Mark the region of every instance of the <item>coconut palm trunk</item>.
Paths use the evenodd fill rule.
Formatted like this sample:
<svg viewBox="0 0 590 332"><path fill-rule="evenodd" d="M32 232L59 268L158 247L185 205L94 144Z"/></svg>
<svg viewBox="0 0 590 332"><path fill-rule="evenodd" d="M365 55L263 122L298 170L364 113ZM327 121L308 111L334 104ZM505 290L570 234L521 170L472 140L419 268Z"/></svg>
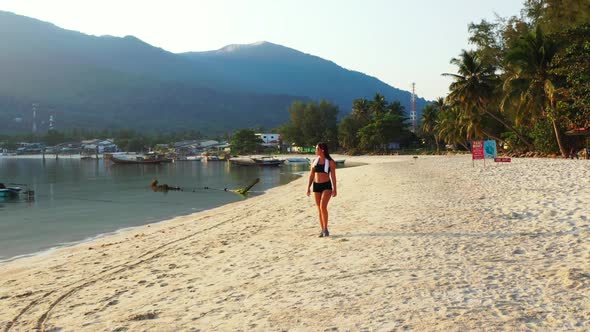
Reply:
<svg viewBox="0 0 590 332"><path fill-rule="evenodd" d="M551 108L551 110L555 110L555 88L553 84L550 80L546 80L544 86L544 91L546 95ZM553 116L551 116L551 119L556 139L560 152L565 159L568 155L566 150L563 145L556 118Z"/></svg>
<svg viewBox="0 0 590 332"><path fill-rule="evenodd" d="M434 135L435 142L436 148L436 153L439 154L440 154L440 150L439 143L438 139L436 135Z"/></svg>
<svg viewBox="0 0 590 332"><path fill-rule="evenodd" d="M498 117L492 112L485 110L485 113L489 115L508 129L515 133L520 140L525 144L530 151L534 151L534 145L529 142L518 130L511 125L504 121L499 117Z"/></svg>
<svg viewBox="0 0 590 332"><path fill-rule="evenodd" d="M567 158L567 153L561 139L561 137L557 123L555 119L551 119L554 130L556 138L560 151L561 155L565 158Z"/></svg>
<svg viewBox="0 0 590 332"><path fill-rule="evenodd" d="M501 144L505 143L504 142L504 140L487 132L484 130L482 130L483 134L497 141Z"/></svg>

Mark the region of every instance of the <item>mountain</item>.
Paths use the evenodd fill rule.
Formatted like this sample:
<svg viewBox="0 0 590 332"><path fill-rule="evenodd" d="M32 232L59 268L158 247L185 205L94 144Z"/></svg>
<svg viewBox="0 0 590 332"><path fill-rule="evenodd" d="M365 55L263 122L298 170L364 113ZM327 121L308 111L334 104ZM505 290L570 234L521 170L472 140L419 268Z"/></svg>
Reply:
<svg viewBox="0 0 590 332"><path fill-rule="evenodd" d="M146 130L162 130L195 129L210 133L232 130L237 128L261 126L272 128L288 120L288 107L294 100L326 98L340 105L343 115L349 112L353 98L372 96L376 92L380 92L390 100L399 100L409 110L410 93L393 88L372 77L342 68L329 61L278 45L266 42L247 45L230 45L216 51L175 54L148 44L134 37L93 36L62 29L52 24L6 12L0 12L0 132L27 132L32 128L32 103L38 104L37 119L39 130L47 130L49 116L54 115L56 128L132 128ZM422 99L417 99L418 110L426 102Z"/></svg>
<svg viewBox="0 0 590 332"><path fill-rule="evenodd" d="M356 71L347 70L330 61L286 47L268 42L259 42L254 44L244 45L230 45L216 51L181 53L185 58L194 60L197 64L206 63L209 69L213 69L226 80L237 84L242 88L267 93L279 93L306 96L317 100L325 98L338 104L343 112L350 112L352 101L357 98L364 98L371 99L377 92L385 96L388 101L398 100L409 111L410 107L411 93L393 87L375 78ZM419 111L426 105L427 101L422 98L417 98L416 106Z"/></svg>

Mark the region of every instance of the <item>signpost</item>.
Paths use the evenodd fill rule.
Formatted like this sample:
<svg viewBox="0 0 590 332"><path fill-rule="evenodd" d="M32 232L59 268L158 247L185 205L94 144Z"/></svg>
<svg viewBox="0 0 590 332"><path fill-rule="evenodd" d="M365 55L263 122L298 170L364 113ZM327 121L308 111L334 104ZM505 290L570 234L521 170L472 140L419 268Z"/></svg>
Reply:
<svg viewBox="0 0 590 332"><path fill-rule="evenodd" d="M483 159L484 161L484 168L485 166L485 162L484 145L484 141L472 141L472 158L473 168L474 166L474 161L477 159Z"/></svg>
<svg viewBox="0 0 590 332"><path fill-rule="evenodd" d="M497 153L497 145L495 140L488 140L484 141L472 141L472 161L474 166L475 162L474 161L478 159L483 159L485 168L485 159L492 159L496 162L511 162L511 158L501 157L503 158L498 158Z"/></svg>

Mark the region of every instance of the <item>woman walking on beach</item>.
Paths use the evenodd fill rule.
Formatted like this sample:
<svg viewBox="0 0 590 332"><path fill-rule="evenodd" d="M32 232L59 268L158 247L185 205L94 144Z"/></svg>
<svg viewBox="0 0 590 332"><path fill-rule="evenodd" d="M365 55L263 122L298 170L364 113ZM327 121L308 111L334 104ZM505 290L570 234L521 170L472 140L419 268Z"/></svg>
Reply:
<svg viewBox="0 0 590 332"><path fill-rule="evenodd" d="M313 182L313 190L319 214L320 224L322 230L319 237L325 237L329 236L328 225L328 212L327 207L331 197L336 197L337 193L336 172L336 166L335 162L330 155L328 147L326 143L318 143L315 150L316 157L313 162L310 171L307 189L307 196L310 196L310 190Z"/></svg>

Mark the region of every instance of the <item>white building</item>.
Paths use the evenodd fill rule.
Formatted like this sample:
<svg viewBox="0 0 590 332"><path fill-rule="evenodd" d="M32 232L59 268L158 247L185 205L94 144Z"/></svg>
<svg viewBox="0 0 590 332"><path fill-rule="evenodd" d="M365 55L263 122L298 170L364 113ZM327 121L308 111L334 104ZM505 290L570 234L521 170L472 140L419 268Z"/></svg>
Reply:
<svg viewBox="0 0 590 332"><path fill-rule="evenodd" d="M275 133L256 133L255 135L261 139L264 142L260 144L263 146L271 147L275 147L279 145L280 141L280 135Z"/></svg>
<svg viewBox="0 0 590 332"><path fill-rule="evenodd" d="M110 153L117 152L118 148L116 144L114 144L114 139L108 139L104 140L98 139L94 139L90 140L83 140L81 143L81 148L84 150L96 151L99 153Z"/></svg>

